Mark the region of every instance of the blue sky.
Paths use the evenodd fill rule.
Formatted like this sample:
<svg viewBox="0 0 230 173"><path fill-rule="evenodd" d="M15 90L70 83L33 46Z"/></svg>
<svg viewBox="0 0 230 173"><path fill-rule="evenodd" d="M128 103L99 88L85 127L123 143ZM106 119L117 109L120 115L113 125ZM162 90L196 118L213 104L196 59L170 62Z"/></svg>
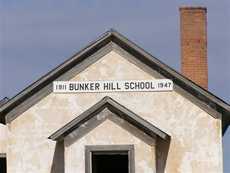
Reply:
<svg viewBox="0 0 230 173"><path fill-rule="evenodd" d="M141 1L133 0L118 0L114 1L102 0L87 0L89 1L71 0L66 1L60 0L0 0L0 27L0 99L6 96L12 97L32 82L59 64L110 28L114 28L123 34L149 52L170 66L180 71L180 54L179 31L179 13L178 8L183 5L191 5L206 6L208 9L208 54L209 76L209 90L230 104L230 0L215 1L207 0L198 1L172 0L168 1L164 0L156 0L152 1L146 0ZM230 172L230 129L224 137L224 147L225 173Z"/></svg>

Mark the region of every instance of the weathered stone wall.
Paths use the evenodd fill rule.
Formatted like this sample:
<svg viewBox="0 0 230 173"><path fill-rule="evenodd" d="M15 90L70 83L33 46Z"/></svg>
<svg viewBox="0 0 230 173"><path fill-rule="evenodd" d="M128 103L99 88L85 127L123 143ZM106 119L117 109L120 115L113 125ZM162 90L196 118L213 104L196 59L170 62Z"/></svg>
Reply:
<svg viewBox="0 0 230 173"><path fill-rule="evenodd" d="M107 95L134 112L135 113L172 136L169 150L165 172L170 173L188 173L192 172L197 173L204 172L215 173L222 172L221 120L214 118L184 97L176 91L170 92L139 92L105 93L64 94L50 94L7 125L9 131L7 151L8 161L8 173L54 173L56 160L54 159L56 143L48 139L47 137L90 107ZM154 71L151 75L145 72L131 62L131 59L124 58L116 52L112 51L101 59L86 69L71 80L117 80L140 79L154 79ZM99 127L111 125L111 130L119 128L121 135L114 144L120 141L127 142L131 141L123 141L123 135L128 137L128 132L108 121L104 122L93 131L88 133L85 138L95 137L91 143L99 142L103 137L103 144L105 141L105 137L95 135L104 128ZM80 170L73 170L76 166L69 155L67 148L65 162L66 162L65 169L70 173L75 172ZM83 140L82 146L88 142L82 138L68 147L73 151L79 141ZM83 154L79 149L74 152ZM72 157L83 157L81 155ZM111 138L115 139L116 135ZM135 138L131 135L130 138Z"/></svg>
<svg viewBox="0 0 230 173"><path fill-rule="evenodd" d="M7 139L7 126L0 124L0 155L2 153L6 153L7 147L6 149Z"/></svg>
<svg viewBox="0 0 230 173"><path fill-rule="evenodd" d="M72 173L78 170L78 173L85 173L85 146L88 145L134 145L135 151L135 169L136 173L156 173L155 146L155 139L153 139L137 129L125 121L113 115L109 115L111 112L102 111L97 117L86 124L91 127L85 127L92 130L86 132L85 129L79 132L75 131L66 137L65 142L65 167L66 173ZM110 116L107 119L106 116Z"/></svg>

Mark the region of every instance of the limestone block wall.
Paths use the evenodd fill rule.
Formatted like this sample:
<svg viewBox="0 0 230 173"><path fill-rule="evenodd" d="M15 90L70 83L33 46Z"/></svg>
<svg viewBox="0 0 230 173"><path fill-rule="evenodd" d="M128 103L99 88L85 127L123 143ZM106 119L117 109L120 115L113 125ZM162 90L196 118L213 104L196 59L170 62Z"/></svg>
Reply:
<svg viewBox="0 0 230 173"><path fill-rule="evenodd" d="M56 142L49 140L48 137L54 132L89 108L105 96L109 96L135 113L172 136L169 150L165 172L170 173L191 173L206 172L213 173L222 172L222 165L221 120L214 118L202 109L174 90L171 92L131 92L101 93L67 94L57 94L51 93L21 115L7 125L9 131L7 144L8 168L8 173L55 173L56 160L54 159ZM158 78L153 71L148 73L132 63L132 60L114 51L112 51L92 65L87 68L71 80L108 80L151 79ZM128 132L119 127L109 121L106 121L98 126L84 137L69 146L65 143L65 163L66 161L65 170L71 173L75 167L83 168L82 164L71 167L72 158L77 157L81 158L82 151L77 148L77 143L81 143L81 148L85 144L89 142L93 144L100 143L109 143L110 139L96 134L111 125L111 130L117 129L121 135L128 136ZM111 140L115 143L131 143L131 141L135 144L142 141L133 137L126 140L115 136L111 136L112 139L117 139L117 141ZM142 168L148 170L149 166L145 166L145 157L139 163L143 163ZM70 156L69 151L76 153L78 155ZM150 150L149 146L145 144L146 150Z"/></svg>
<svg viewBox="0 0 230 173"><path fill-rule="evenodd" d="M6 148L7 144L7 126L6 126L2 124L0 124L0 153L6 153L7 151L7 146Z"/></svg>
<svg viewBox="0 0 230 173"><path fill-rule="evenodd" d="M84 131L75 133L76 131L66 137L65 142L65 173L74 173L77 169L79 173L85 173L85 146L88 145L134 145L135 165L135 169L136 173L156 173L155 146L155 139L151 138L128 123L121 119L113 115L108 118L103 118L103 120L99 117L99 120L93 119L86 124L91 124L87 132ZM98 116L107 116L103 111ZM98 125L97 121L101 121ZM112 114L111 112L108 114Z"/></svg>

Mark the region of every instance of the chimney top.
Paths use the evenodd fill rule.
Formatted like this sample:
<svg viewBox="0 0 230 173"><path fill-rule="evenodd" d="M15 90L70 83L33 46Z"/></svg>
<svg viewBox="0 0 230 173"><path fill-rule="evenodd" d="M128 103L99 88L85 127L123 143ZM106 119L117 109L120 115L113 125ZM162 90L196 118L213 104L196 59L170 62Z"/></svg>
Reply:
<svg viewBox="0 0 230 173"><path fill-rule="evenodd" d="M207 8L206 7L198 6L182 6L178 9L181 11L186 10L201 10L207 12Z"/></svg>

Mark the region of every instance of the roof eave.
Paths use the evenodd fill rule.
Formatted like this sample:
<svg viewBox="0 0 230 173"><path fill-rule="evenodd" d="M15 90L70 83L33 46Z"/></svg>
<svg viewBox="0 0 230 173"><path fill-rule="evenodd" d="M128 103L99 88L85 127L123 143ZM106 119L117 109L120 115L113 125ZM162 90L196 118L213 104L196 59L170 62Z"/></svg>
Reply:
<svg viewBox="0 0 230 173"><path fill-rule="evenodd" d="M106 44L111 41L115 42L117 44L135 56L140 57L141 60L150 67L155 69L164 76L171 79L178 85L203 102L204 102L211 108L221 113L224 112L228 112L222 115L226 118L222 118L226 127L230 124L230 105L203 88L202 88L182 75L177 72L156 58L151 55L119 33L112 29L101 36L95 41L91 43L86 47L56 68L48 73L32 84L10 100L0 108L0 121L4 122L6 114L42 88L46 86L52 81L72 67L94 52L98 50Z"/></svg>
<svg viewBox="0 0 230 173"><path fill-rule="evenodd" d="M66 136L78 128L82 124L84 123L96 115L102 110L105 108L107 108L116 115L130 123L150 136L153 137L157 136L164 140L170 140L170 136L169 135L145 120L140 117L108 96L106 96L100 101L84 112L76 118L58 130L48 137L50 139L55 141L59 141L63 140Z"/></svg>

